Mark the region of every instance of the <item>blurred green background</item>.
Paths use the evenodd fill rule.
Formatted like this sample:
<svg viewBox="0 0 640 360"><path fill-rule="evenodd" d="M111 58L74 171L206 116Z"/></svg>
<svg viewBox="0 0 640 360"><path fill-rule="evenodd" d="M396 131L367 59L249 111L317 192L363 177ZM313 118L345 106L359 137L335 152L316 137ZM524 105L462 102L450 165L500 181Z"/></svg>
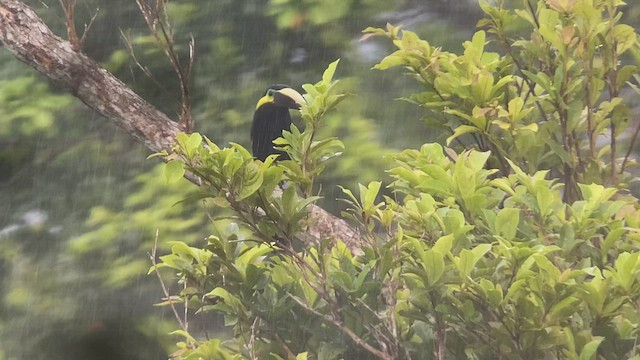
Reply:
<svg viewBox="0 0 640 360"><path fill-rule="evenodd" d="M167 186L157 160L145 160L151 151L136 144L122 131L81 104L0 48L0 359L166 359L175 341L167 333L176 327L171 314L164 309L151 306L163 296L156 276L147 276L149 257L158 230L160 254L168 251L162 244L172 240L199 241L217 230L201 204L175 204L196 189L186 181ZM454 52L460 50L462 42L470 37L481 14L476 1L418 0L173 0L168 6L180 53L185 56L189 36L195 37L196 55L192 80L193 107L196 129L222 145L233 142L249 146L249 130L255 103L270 83L287 83L298 89L305 82L316 82L329 62L341 57L338 73L342 89L352 95L330 116L323 133L341 137L346 146L345 154L324 173L322 186L326 196L321 205L339 214L337 183L352 189L356 183L385 178L386 154L439 139L437 133L425 126L420 109L395 99L412 92L416 85L398 72L377 72L369 69L392 49L377 40L358 41L364 27L395 23L417 32L432 44ZM141 95L175 119L179 111L180 89L170 65L154 44L134 0L79 0L75 15L79 29L98 12L83 49ZM64 15L57 0L27 0L55 33L65 38ZM126 49L121 33L131 38L138 58L156 78L150 80L135 64ZM632 2L625 13L628 21L639 28L640 4ZM192 324L196 329L218 323L215 318L206 324Z"/></svg>

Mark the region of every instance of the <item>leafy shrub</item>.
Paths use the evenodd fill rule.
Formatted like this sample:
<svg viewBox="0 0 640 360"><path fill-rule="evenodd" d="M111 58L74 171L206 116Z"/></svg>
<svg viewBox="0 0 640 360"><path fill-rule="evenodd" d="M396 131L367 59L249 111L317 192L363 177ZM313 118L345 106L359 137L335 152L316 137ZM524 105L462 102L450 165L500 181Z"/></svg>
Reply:
<svg viewBox="0 0 640 360"><path fill-rule="evenodd" d="M276 142L294 160L278 162L272 157L260 163L238 144L222 149L198 134L180 135L166 173L168 179L178 179L187 171L203 180L201 198L210 198L218 207L230 209L235 217L229 228L197 248L178 241L151 271L167 267L177 274L184 289L166 304L183 303L197 314L220 313L233 334L230 340L201 340L190 334L183 318L178 333L184 337L177 359L260 358L348 358L602 359L640 358L640 260L639 256L640 218L637 199L624 191L632 162L630 150L622 155L620 145L632 113L624 93L636 87L638 66L622 64L631 54L638 58L638 37L632 28L620 23L619 0L547 0L514 10L480 1L486 16L480 23L493 38L488 44L504 50L505 55L487 50L487 33L478 30L461 55L444 52L412 33L390 25L385 29L366 29L367 34L389 38L398 49L375 66L381 70L401 65L424 86L424 91L406 98L426 110L428 122L449 131L446 143L461 146L458 150L427 143L417 150L403 150L389 170L394 198L380 195L381 181L359 186L358 192L342 189L350 209L343 214L361 230L355 251L353 239L313 238L308 234L309 208L316 201L314 180L343 146L337 138L317 139L316 132L326 114L344 97L332 93L334 62L316 85L305 85L307 104L301 111L306 126L303 132L294 127Z"/></svg>

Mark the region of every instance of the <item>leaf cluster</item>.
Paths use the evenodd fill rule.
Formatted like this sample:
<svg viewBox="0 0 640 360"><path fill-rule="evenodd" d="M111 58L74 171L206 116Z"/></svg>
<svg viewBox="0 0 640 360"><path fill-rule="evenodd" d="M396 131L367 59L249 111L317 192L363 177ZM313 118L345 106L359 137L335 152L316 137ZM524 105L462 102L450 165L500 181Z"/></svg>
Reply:
<svg viewBox="0 0 640 360"><path fill-rule="evenodd" d="M504 175L510 172L507 157L529 172L539 169L550 169L567 184L565 200L570 202L581 198L577 182L618 183L619 178L629 180L628 167L633 164L629 152L621 153L619 144L630 124L631 107L623 98L625 92L638 89L640 49L638 36L632 27L621 22L623 1L576 0L572 1L539 1L514 9L507 8L504 1L479 1L485 16L477 25L482 28L465 45L461 55L443 51L421 39L413 32L389 25L385 29L367 28L365 37L382 36L391 40L398 50L384 58L374 69L384 70L401 65L425 90L404 99L425 109L427 122L448 132L447 146L455 142L461 148L492 152L490 163Z"/></svg>
<svg viewBox="0 0 640 360"><path fill-rule="evenodd" d="M480 4L487 17L479 24L487 29L476 33L459 55L437 49L415 34L390 25L385 29L368 28L365 32L390 39L398 49L375 66L377 70L402 66L425 87L407 100L424 108L432 121L448 131L447 145L458 143L460 151L430 143L395 155L388 173L394 181L387 187L393 196L383 196L381 180L358 186L358 191L342 188L348 208L343 215L359 227L359 250L348 249L345 239L314 239L305 232L313 182L326 160L342 149L334 140L313 139L323 116L342 97L329 94L336 63L331 64L319 84L305 85L307 105L301 110L306 130L293 129L276 142L293 160L257 162L238 144L223 150L197 134L179 136L175 159L167 165L168 178L181 177L186 169L202 178L205 192L215 203L233 210L238 224L250 230L248 237L233 226L223 235L210 237L203 248L177 243L159 266L174 270L184 287L177 298L195 312L222 314L234 335L229 341L201 340L187 332L178 358L459 359L640 359L640 215L637 198L621 191L631 153L621 156L617 144L631 110L622 90L633 89L637 65L623 65L638 48L637 35L620 22L620 1L606 0L547 1L511 11L501 2ZM488 50L491 45L507 47L504 54ZM527 29L529 38L519 37L512 29ZM594 141L608 136L608 144ZM284 180L289 186L278 192Z"/></svg>

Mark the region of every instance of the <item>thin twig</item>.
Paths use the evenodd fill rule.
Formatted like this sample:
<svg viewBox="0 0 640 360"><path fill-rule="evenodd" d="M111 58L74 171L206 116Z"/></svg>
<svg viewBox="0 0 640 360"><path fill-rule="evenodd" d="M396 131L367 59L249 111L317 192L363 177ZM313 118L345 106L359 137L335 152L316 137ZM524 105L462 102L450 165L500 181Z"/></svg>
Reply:
<svg viewBox="0 0 640 360"><path fill-rule="evenodd" d="M610 101L618 97L619 93L616 87L618 73L617 66L618 61L617 48L617 41L616 41L614 29L617 22L615 18L616 16L616 8L609 3L607 7L607 12L609 16L609 33L611 37L611 55L610 63L611 67L608 72L607 79ZM617 155L617 140L616 136L617 128L616 130L617 125L614 119L613 114L610 123L610 130L611 134L610 147L611 174L610 178L612 183L617 183L617 171L616 167Z"/></svg>
<svg viewBox="0 0 640 360"><path fill-rule="evenodd" d="M184 299L184 312L183 323L185 326L185 332L188 332L188 324L189 326L188 319L188 297L185 296ZM187 283L186 278L183 285L183 290L186 290L187 288Z"/></svg>
<svg viewBox="0 0 640 360"><path fill-rule="evenodd" d="M624 171L628 160L634 147L637 137L638 139L638 135L640 132L640 121L638 121L638 123L631 140L620 169L620 174L623 174Z"/></svg>
<svg viewBox="0 0 640 360"><path fill-rule="evenodd" d="M303 302L295 296L289 295L297 304L307 311L312 313L317 316L333 324L341 331L357 344L362 347L369 352L379 358L384 359L393 359L392 356L379 350L375 348L369 344L363 339L356 334L350 329L341 323L336 319L327 315L321 313L310 307Z"/></svg>
<svg viewBox="0 0 640 360"><path fill-rule="evenodd" d="M77 52L81 50L86 39L86 37L98 14L99 8L96 12L92 17L89 24L85 24L84 30L82 35L79 39L75 24L75 8L77 4L77 0L58 0L63 10L65 16L65 20L67 31L69 41L73 50Z"/></svg>
<svg viewBox="0 0 640 360"><path fill-rule="evenodd" d="M394 354L397 356L398 351L401 346L397 331L397 322L395 316L395 311L397 304L397 293L399 285L394 276L393 272L390 271L390 276L388 284L387 282L388 289L387 293L385 297L386 302L389 309L389 323L387 327L390 331L393 338ZM395 242L393 246L394 250L394 260L400 259L400 252L398 242Z"/></svg>
<svg viewBox="0 0 640 360"><path fill-rule="evenodd" d="M165 297L170 306L177 321L181 329L186 333L188 333L188 325L180 316L177 310L166 286L160 274L156 259L158 236L159 238L159 229L156 229L156 234L154 244L152 251L149 255L152 265L157 276ZM196 349L195 344L188 345L193 349ZM185 311L187 310L185 305Z"/></svg>
<svg viewBox="0 0 640 360"><path fill-rule="evenodd" d="M134 50L132 41L128 35L127 35L120 29L121 35L127 47L129 54L138 68L151 80L153 81L155 85L159 87L163 91L167 91L166 87L154 77L150 70L139 61L136 55Z"/></svg>
<svg viewBox="0 0 640 360"><path fill-rule="evenodd" d="M255 349L256 329L257 323L259 319L258 316L256 316L251 326L251 335L250 337L247 345L249 349L249 356L251 360L258 360L258 358L255 353Z"/></svg>
<svg viewBox="0 0 640 360"><path fill-rule="evenodd" d="M74 13L74 9L78 0L58 0L64 12L67 31L68 39L74 51L78 51L80 49L79 45L79 41L75 27Z"/></svg>
<svg viewBox="0 0 640 360"><path fill-rule="evenodd" d="M182 64L175 48L175 44L173 31L167 11L166 12L165 0L156 0L155 4L155 8L149 4L148 0L135 0L158 46L164 53L167 57L180 83L181 99L179 121L185 132L190 132L193 128L193 119L191 113L191 105L190 78L194 60L195 46L195 41L192 34L189 44L189 59L186 71Z"/></svg>
<svg viewBox="0 0 640 360"><path fill-rule="evenodd" d="M276 341L283 347L286 352L289 359L294 359L297 357L286 343L279 335L277 332L274 332L273 335Z"/></svg>
<svg viewBox="0 0 640 360"><path fill-rule="evenodd" d="M86 40L87 35L98 15L100 9L98 8L97 8L95 13L92 17L88 24L85 24L83 33L79 41L80 45L81 48Z"/></svg>

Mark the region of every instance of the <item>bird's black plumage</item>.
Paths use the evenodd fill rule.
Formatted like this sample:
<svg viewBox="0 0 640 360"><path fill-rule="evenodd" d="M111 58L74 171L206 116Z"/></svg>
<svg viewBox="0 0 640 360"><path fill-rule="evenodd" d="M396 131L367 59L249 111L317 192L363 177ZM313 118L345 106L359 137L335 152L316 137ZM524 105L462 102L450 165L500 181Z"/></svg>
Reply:
<svg viewBox="0 0 640 360"><path fill-rule="evenodd" d="M266 92L264 97L259 101L253 119L251 134L253 157L263 161L270 155L275 154L279 155L278 160L288 160L289 156L285 152L279 151L274 149L273 141L282 136L283 130L289 130L291 126L292 122L289 109L299 109L302 96L285 85L279 84L274 84ZM293 98L288 95L298 95ZM290 90L284 92L279 92L282 90Z"/></svg>
<svg viewBox="0 0 640 360"><path fill-rule="evenodd" d="M289 156L285 152L279 151L274 149L273 141L282 136L282 131L290 129L292 121L289 113L289 109L284 107L279 106L272 103L267 103L255 110L251 132L252 148L254 157L263 161L271 154L279 154L279 160L288 160Z"/></svg>

